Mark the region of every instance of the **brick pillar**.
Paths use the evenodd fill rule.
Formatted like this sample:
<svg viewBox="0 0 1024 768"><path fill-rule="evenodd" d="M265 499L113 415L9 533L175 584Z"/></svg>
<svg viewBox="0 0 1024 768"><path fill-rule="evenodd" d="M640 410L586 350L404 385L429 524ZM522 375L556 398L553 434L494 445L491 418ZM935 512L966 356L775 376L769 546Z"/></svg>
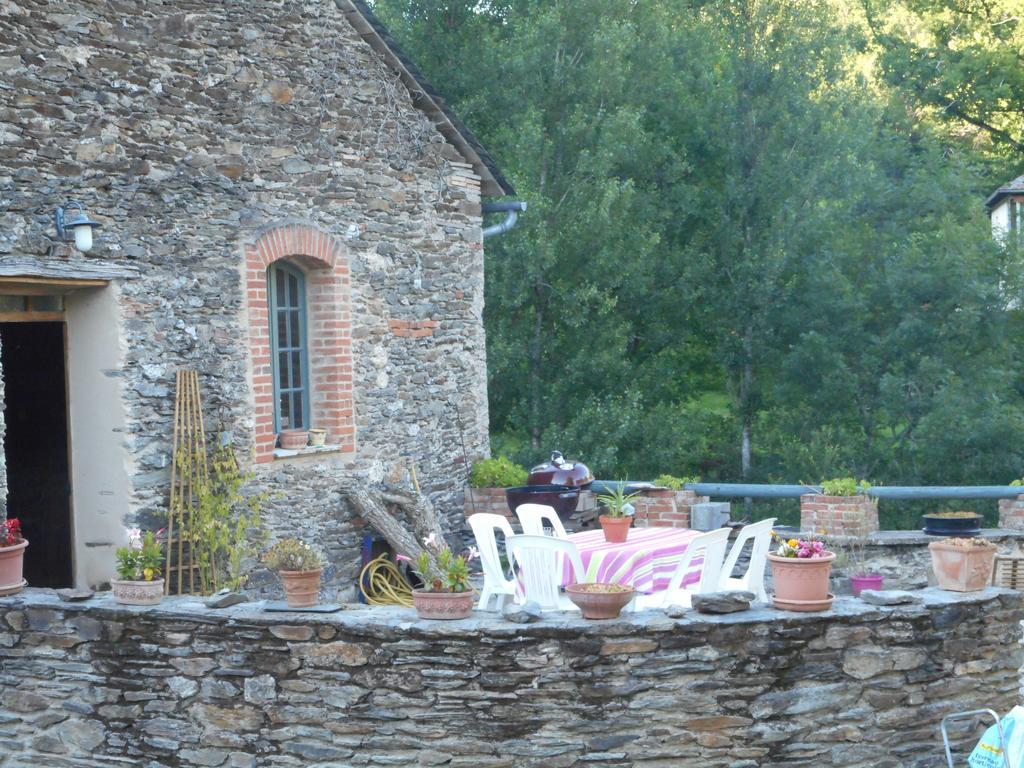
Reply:
<svg viewBox="0 0 1024 768"><path fill-rule="evenodd" d="M854 496L826 496L814 494L800 496L801 512L801 530L813 530L818 534L829 535L863 536L879 529L877 509L877 501L863 494Z"/></svg>
<svg viewBox="0 0 1024 768"><path fill-rule="evenodd" d="M999 527L1006 529L1024 530L1024 493L1013 499L999 499L998 503L999 517Z"/></svg>
<svg viewBox="0 0 1024 768"><path fill-rule="evenodd" d="M499 514L511 519L514 517L508 507L504 488L468 488L464 489L464 512L467 517L480 512Z"/></svg>
<svg viewBox="0 0 1024 768"><path fill-rule="evenodd" d="M688 528L690 521L690 511L693 504L707 501L707 497L699 497L691 490L648 489L641 491L641 495L632 502L636 510L635 527L665 527Z"/></svg>

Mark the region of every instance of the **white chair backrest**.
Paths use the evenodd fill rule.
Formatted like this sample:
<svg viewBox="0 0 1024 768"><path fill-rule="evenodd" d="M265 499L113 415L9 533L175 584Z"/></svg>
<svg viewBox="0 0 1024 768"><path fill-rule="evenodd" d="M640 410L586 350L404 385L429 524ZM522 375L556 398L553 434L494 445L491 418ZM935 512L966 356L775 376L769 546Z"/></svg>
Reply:
<svg viewBox="0 0 1024 768"><path fill-rule="evenodd" d="M559 608L559 589L562 584L562 563L568 561L573 571L572 582L582 582L585 578L585 573L578 550L573 542L548 536L528 535L520 535L507 538L507 546L515 563L518 567L521 590L525 600L538 602L542 608Z"/></svg>
<svg viewBox="0 0 1024 768"><path fill-rule="evenodd" d="M480 559L486 580L491 581L497 584L509 581L501 564L499 550L497 544L496 531L500 531L507 540L515 534L507 518L503 515L488 513L475 513L468 518L469 523L476 540L476 545L480 555Z"/></svg>
<svg viewBox="0 0 1024 768"><path fill-rule="evenodd" d="M728 528L722 528L698 535L690 543L678 563L667 588L670 593L681 589L686 576L692 567L692 561L699 556L703 557L700 580L697 586L689 590L698 593L717 590L730 531Z"/></svg>
<svg viewBox="0 0 1024 768"><path fill-rule="evenodd" d="M748 572L759 567L763 573L766 558L771 542L771 534L776 518L771 518L745 526L741 529L735 542L729 552L722 569L719 581L724 584L726 579L731 578L733 571L747 541L753 540Z"/></svg>
<svg viewBox="0 0 1024 768"><path fill-rule="evenodd" d="M552 528L554 537L561 539L567 539L567 533L554 508L546 505L528 503L517 506L516 512L525 535L544 535L545 524Z"/></svg>

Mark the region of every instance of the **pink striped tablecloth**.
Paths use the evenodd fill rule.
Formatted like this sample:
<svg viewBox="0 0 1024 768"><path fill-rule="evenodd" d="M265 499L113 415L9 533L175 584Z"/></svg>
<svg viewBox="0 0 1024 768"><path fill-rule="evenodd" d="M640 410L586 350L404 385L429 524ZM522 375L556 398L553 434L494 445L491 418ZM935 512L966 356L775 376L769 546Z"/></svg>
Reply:
<svg viewBox="0 0 1024 768"><path fill-rule="evenodd" d="M586 574L585 581L631 585L639 592L648 594L666 589L680 559L693 539L700 535L700 531L659 527L631 528L625 543L607 543L601 529L573 534L568 537L578 548ZM683 582L684 587L699 582L703 558L699 556L694 558L689 572ZM566 562L562 577L563 585L574 582L570 567Z"/></svg>

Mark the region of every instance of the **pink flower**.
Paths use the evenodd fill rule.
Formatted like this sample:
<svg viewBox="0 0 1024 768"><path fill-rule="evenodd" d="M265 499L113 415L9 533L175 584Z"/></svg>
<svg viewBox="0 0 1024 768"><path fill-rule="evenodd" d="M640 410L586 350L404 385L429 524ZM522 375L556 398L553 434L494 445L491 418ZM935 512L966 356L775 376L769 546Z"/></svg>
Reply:
<svg viewBox="0 0 1024 768"><path fill-rule="evenodd" d="M468 562L474 559L479 558L480 554L478 549L474 546L470 546L467 553L465 560Z"/></svg>
<svg viewBox="0 0 1024 768"><path fill-rule="evenodd" d="M405 555L399 554L395 555L397 561L412 562L412 558L409 557Z"/></svg>
<svg viewBox="0 0 1024 768"><path fill-rule="evenodd" d="M130 529L126 529L128 541L128 547L131 549L141 549L142 545L142 533L140 528L131 528Z"/></svg>

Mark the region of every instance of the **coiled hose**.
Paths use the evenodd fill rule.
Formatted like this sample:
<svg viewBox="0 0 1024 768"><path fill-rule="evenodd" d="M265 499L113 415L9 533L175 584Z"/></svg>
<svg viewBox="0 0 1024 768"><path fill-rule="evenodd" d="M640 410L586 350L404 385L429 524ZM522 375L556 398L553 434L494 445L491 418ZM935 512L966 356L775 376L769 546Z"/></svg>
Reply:
<svg viewBox="0 0 1024 768"><path fill-rule="evenodd" d="M360 590L368 604L374 606L397 605L412 607L412 586L394 563L390 561L386 552L371 561L362 569L359 580Z"/></svg>

